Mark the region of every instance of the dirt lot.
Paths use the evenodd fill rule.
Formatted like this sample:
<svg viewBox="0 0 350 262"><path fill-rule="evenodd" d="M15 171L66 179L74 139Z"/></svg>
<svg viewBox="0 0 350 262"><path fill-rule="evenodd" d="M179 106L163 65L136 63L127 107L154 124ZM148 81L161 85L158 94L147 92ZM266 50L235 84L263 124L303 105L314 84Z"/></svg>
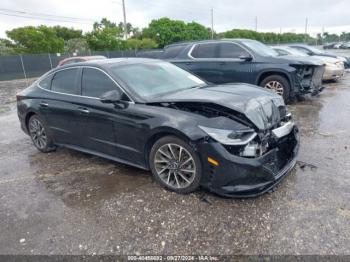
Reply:
<svg viewBox="0 0 350 262"><path fill-rule="evenodd" d="M174 254L178 255L199 254L350 254L350 73L341 82L329 84L320 97L308 98L289 107L300 127L302 144L297 166L275 191L255 199L246 200L224 199L203 191L187 195L180 195L163 190L151 178L150 173L89 155L65 149L47 154L39 153L32 145L31 141L20 129L15 106L15 93L25 85L25 81L0 82L0 234L0 254Z"/></svg>

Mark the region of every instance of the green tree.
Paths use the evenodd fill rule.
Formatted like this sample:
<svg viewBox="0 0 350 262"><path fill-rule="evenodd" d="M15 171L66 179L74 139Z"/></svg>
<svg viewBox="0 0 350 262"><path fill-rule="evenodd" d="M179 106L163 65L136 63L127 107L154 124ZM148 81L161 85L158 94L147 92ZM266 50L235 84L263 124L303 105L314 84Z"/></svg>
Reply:
<svg viewBox="0 0 350 262"><path fill-rule="evenodd" d="M133 27L131 32L132 36L132 38L141 39L142 39L142 31L137 27Z"/></svg>
<svg viewBox="0 0 350 262"><path fill-rule="evenodd" d="M120 37L123 37L124 35L124 23L120 22L118 25L118 27L121 33L120 32ZM132 24L128 23L127 24L127 33L128 37L133 31L133 27Z"/></svg>
<svg viewBox="0 0 350 262"><path fill-rule="evenodd" d="M14 46L10 40L6 39L0 38L0 55L8 55L15 54Z"/></svg>
<svg viewBox="0 0 350 262"><path fill-rule="evenodd" d="M127 45L129 49L136 50L141 50L157 48L158 45L157 44L154 40L146 38L142 39L134 39L132 38L127 40Z"/></svg>
<svg viewBox="0 0 350 262"><path fill-rule="evenodd" d="M211 29L207 28L200 24L195 22L191 22L186 25L186 40L202 40L211 38Z"/></svg>
<svg viewBox="0 0 350 262"><path fill-rule="evenodd" d="M7 37L11 39L15 44L15 51L22 53L52 53L63 52L64 48L64 39L57 36L56 31L52 28L42 25L37 27L31 26L22 27L18 28L8 31L6 31Z"/></svg>
<svg viewBox="0 0 350 262"><path fill-rule="evenodd" d="M104 18L99 22L95 22L93 26L93 30L86 34L86 39L89 46L91 50L101 51L108 50L124 50L127 48L126 44L127 43L120 38L121 32L119 27L114 23Z"/></svg>
<svg viewBox="0 0 350 262"><path fill-rule="evenodd" d="M56 31L56 35L61 38L65 40L66 41L71 39L82 38L82 30L78 30L71 28L69 28L61 26L55 26L52 28Z"/></svg>
<svg viewBox="0 0 350 262"><path fill-rule="evenodd" d="M74 39L70 39L65 42L65 48L64 46L65 52L83 52L89 50L89 46L86 40L87 39L81 38L72 38Z"/></svg>
<svg viewBox="0 0 350 262"><path fill-rule="evenodd" d="M234 29L219 34L218 36L221 38L244 38L257 40L268 44L286 43L299 42L303 42L305 41L309 43L314 43L316 39L314 39L308 35L303 34L287 33L279 34L271 32L257 32L252 30L238 29Z"/></svg>
<svg viewBox="0 0 350 262"><path fill-rule="evenodd" d="M178 20L172 20L168 18L161 18L157 20L152 20L147 28L143 29L142 33L142 37L148 38L152 39L156 41L160 47L164 47L164 46L175 42L193 40L208 39L211 35L210 30L199 24L195 22L190 23L186 24L185 22Z"/></svg>
<svg viewBox="0 0 350 262"><path fill-rule="evenodd" d="M335 34L331 34L327 32L326 31L323 35L323 42L326 43L337 42L341 39L339 39L339 35Z"/></svg>

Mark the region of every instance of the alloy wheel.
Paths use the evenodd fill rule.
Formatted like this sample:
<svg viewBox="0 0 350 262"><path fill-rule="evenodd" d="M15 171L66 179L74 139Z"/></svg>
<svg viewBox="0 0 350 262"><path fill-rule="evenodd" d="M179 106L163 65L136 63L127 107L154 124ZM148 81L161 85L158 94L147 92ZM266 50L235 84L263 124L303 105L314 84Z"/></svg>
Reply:
<svg viewBox="0 0 350 262"><path fill-rule="evenodd" d="M168 143L163 145L156 151L154 159L154 166L158 176L165 184L172 188L178 189L185 188L191 185L195 178L196 174L196 167L195 162L193 158L189 152L183 147L177 144L172 143Z"/></svg>
<svg viewBox="0 0 350 262"><path fill-rule="evenodd" d="M273 91L278 94L278 95L283 96L284 92L284 90L283 86L280 82L276 81L271 81L267 83L266 82L265 88L269 89Z"/></svg>
<svg viewBox="0 0 350 262"><path fill-rule="evenodd" d="M47 145L47 137L43 124L36 118L34 118L30 120L29 125L29 132L35 146L40 149L44 149Z"/></svg>

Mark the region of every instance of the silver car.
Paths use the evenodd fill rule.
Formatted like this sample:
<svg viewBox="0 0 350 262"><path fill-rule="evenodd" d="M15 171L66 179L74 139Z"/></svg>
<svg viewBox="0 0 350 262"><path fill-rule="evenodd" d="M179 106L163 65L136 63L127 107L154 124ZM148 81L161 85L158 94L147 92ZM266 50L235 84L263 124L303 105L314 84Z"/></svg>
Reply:
<svg viewBox="0 0 350 262"><path fill-rule="evenodd" d="M344 72L345 74L344 62L337 58L322 56L313 55L312 57L304 53L293 48L291 48L287 46L276 46L272 48L281 56L300 56L307 57L311 60L316 62L320 62L324 64L325 66L325 71L322 79L325 81L328 80L337 80L344 76Z"/></svg>

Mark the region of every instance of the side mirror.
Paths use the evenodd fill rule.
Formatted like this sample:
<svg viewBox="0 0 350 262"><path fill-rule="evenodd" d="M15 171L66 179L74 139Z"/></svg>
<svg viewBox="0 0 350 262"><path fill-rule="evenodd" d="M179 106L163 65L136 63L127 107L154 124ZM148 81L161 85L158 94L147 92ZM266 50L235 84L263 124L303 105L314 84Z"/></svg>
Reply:
<svg viewBox="0 0 350 262"><path fill-rule="evenodd" d="M253 58L252 57L250 54L241 54L238 58L245 61L252 61Z"/></svg>
<svg viewBox="0 0 350 262"><path fill-rule="evenodd" d="M109 91L103 94L102 95L100 98L101 102L104 103L115 103L121 100L122 96L122 95L119 91L115 90L111 90L113 91Z"/></svg>

